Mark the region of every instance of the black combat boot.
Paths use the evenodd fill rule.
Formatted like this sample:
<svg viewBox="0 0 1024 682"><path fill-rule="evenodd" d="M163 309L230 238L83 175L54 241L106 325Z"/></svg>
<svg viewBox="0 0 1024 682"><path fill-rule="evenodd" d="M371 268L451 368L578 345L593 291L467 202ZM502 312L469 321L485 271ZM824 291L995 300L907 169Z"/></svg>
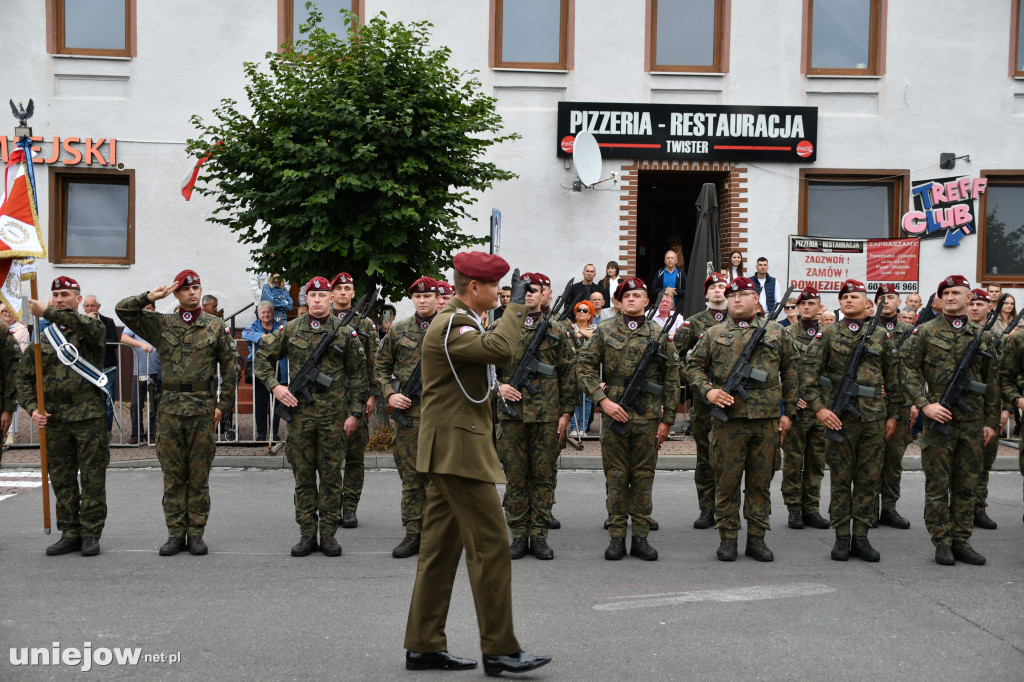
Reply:
<svg viewBox="0 0 1024 682"><path fill-rule="evenodd" d="M940 565L949 566L955 565L955 558L951 547L947 545L940 545L936 547L935 554L935 562Z"/></svg>
<svg viewBox="0 0 1024 682"><path fill-rule="evenodd" d="M880 553L872 547L866 535L854 535L850 550L850 554L863 560L869 562L878 562L880 559Z"/></svg>
<svg viewBox="0 0 1024 682"><path fill-rule="evenodd" d="M698 517L693 523L693 527L696 529L707 529L713 527L715 524L715 518L714 511L710 509L706 509L702 508Z"/></svg>
<svg viewBox="0 0 1024 682"><path fill-rule="evenodd" d="M898 529L908 529L912 526L909 521L903 517L894 509L884 509L882 510L878 520L880 524L889 526Z"/></svg>
<svg viewBox="0 0 1024 682"><path fill-rule="evenodd" d="M291 548L291 555L294 557L304 557L309 555L318 549L315 533L307 533L302 535L298 543Z"/></svg>
<svg viewBox="0 0 1024 682"><path fill-rule="evenodd" d="M629 552L631 556L634 556L646 561L654 561L658 559L658 553L649 543L646 537L639 538L634 536L631 540L631 544Z"/></svg>
<svg viewBox="0 0 1024 682"><path fill-rule="evenodd" d="M84 537L82 540L82 551L81 549L82 556L90 557L100 555L100 550L99 539L95 537Z"/></svg>
<svg viewBox="0 0 1024 682"><path fill-rule="evenodd" d="M982 529L993 530L997 528L997 523L988 516L986 510L983 508L975 508L973 525Z"/></svg>
<svg viewBox="0 0 1024 682"><path fill-rule="evenodd" d="M519 537L513 538L510 547L511 560L517 560L524 557L528 548L528 538L524 536L525 537Z"/></svg>
<svg viewBox="0 0 1024 682"><path fill-rule="evenodd" d="M55 543L47 547L45 552L47 556L57 556L71 553L82 549L82 539L79 537L72 537L62 533L61 538Z"/></svg>
<svg viewBox="0 0 1024 682"><path fill-rule="evenodd" d="M343 509L341 526L344 528L349 529L358 527L358 521L355 510L347 509Z"/></svg>
<svg viewBox="0 0 1024 682"><path fill-rule="evenodd" d="M184 537L180 537L170 536L165 544L159 548L159 556L173 556L177 554L186 547L186 542Z"/></svg>
<svg viewBox="0 0 1024 682"><path fill-rule="evenodd" d="M952 553L954 558L959 561L973 565L984 565L987 559L969 546L964 547L952 547Z"/></svg>
<svg viewBox="0 0 1024 682"><path fill-rule="evenodd" d="M621 537L612 537L604 555L605 559L614 561L621 560L625 555L625 538Z"/></svg>
<svg viewBox="0 0 1024 682"><path fill-rule="evenodd" d="M831 551L831 559L837 561L849 561L851 547L849 535L837 535L835 543Z"/></svg>
<svg viewBox="0 0 1024 682"><path fill-rule="evenodd" d="M766 545L763 535L750 535L748 532L745 551L745 555L761 562L770 562L774 560L774 554Z"/></svg>
<svg viewBox="0 0 1024 682"><path fill-rule="evenodd" d="M393 549L392 554L393 558L407 558L415 555L419 553L421 538L420 533L414 534L407 534L403 540Z"/></svg>
<svg viewBox="0 0 1024 682"><path fill-rule="evenodd" d="M802 520L805 526L817 529L828 529L830 525L829 521L821 516L817 510L813 510L812 512L802 514Z"/></svg>
<svg viewBox="0 0 1024 682"><path fill-rule="evenodd" d="M530 538L530 543L529 550L538 560L550 560L554 558L554 554L553 551L547 543L546 538L534 536Z"/></svg>
<svg viewBox="0 0 1024 682"><path fill-rule="evenodd" d="M342 552L342 548L336 539L334 533L321 533L319 547L324 556L333 557L341 556Z"/></svg>
<svg viewBox="0 0 1024 682"><path fill-rule="evenodd" d="M188 547L190 555L199 556L203 556L208 554L208 548L201 535L193 535L188 537Z"/></svg>
<svg viewBox="0 0 1024 682"><path fill-rule="evenodd" d="M561 528L561 522L556 518L552 515L548 523L548 529L553 530Z"/></svg>
<svg viewBox="0 0 1024 682"><path fill-rule="evenodd" d="M719 547L716 552L717 558L721 561L731 562L732 561L736 561L738 555L737 540L736 538L721 538Z"/></svg>
<svg viewBox="0 0 1024 682"><path fill-rule="evenodd" d="M805 525L803 519L803 515L800 509L794 508L789 510L788 515L788 527L792 529L804 529Z"/></svg>

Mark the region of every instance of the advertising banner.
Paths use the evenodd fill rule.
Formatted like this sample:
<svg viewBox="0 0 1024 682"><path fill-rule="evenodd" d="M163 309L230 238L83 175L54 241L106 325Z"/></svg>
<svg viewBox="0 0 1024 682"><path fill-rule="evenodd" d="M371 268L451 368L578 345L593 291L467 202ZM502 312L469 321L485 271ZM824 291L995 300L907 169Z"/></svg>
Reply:
<svg viewBox="0 0 1024 682"><path fill-rule="evenodd" d="M822 293L837 293L845 280L850 278L865 282L869 293L874 292L880 283L893 283L901 294L918 292L920 242L918 238L865 240L848 240L790 235L789 281L797 290L811 285Z"/></svg>

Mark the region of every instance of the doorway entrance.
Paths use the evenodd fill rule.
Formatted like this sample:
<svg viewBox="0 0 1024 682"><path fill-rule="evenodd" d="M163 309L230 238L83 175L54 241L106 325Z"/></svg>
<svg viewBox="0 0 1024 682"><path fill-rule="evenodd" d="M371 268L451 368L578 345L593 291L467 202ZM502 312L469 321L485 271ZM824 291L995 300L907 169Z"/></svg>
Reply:
<svg viewBox="0 0 1024 682"><path fill-rule="evenodd" d="M695 238L697 216L696 202L703 184L709 182L715 183L719 200L720 228L724 217L723 212L729 175L728 171L689 171L639 170L637 186L636 248L635 256L636 274L647 283L651 283L655 274L664 264L664 255L676 239L681 245L686 263L679 266L685 273ZM725 248L724 238L721 247Z"/></svg>

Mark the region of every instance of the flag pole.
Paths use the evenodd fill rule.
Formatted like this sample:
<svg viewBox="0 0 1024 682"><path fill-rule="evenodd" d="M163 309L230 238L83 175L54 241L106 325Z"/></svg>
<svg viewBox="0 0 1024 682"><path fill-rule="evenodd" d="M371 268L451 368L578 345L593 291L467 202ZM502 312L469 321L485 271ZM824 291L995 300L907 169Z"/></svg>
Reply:
<svg viewBox="0 0 1024 682"><path fill-rule="evenodd" d="M44 534L51 534L48 472L48 458L45 426L39 428L39 444L42 487ZM35 377L37 400L37 411L40 415L45 413L41 347L39 335L39 317L34 317L32 340L32 351L34 355ZM32 299L38 301L38 294L37 279L34 275L30 281Z"/></svg>

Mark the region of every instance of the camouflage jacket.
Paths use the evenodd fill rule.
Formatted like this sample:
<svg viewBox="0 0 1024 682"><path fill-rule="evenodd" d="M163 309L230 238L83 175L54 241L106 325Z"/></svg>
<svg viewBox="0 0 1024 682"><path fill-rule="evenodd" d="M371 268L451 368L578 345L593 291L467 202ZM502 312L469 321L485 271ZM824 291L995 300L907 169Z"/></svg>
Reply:
<svg viewBox="0 0 1024 682"><path fill-rule="evenodd" d="M150 303L146 293L125 298L115 308L117 315L125 325L153 346L159 354L162 368L163 390L159 405L160 411L183 416L194 416L213 412L214 406L226 414L234 405L237 377L237 349L233 339L225 332L223 319L204 312L191 324L186 323L176 314L163 314L143 309ZM219 401L216 397L218 365L220 370Z"/></svg>
<svg viewBox="0 0 1024 682"><path fill-rule="evenodd" d="M7 324L0 321L0 396L2 396L2 411L13 412L17 409L17 374L22 355L19 344L11 333Z"/></svg>
<svg viewBox="0 0 1024 682"><path fill-rule="evenodd" d="M686 319L675 332L674 343L680 358L680 378L681 388L689 386L686 376L686 356L695 347L698 340L707 328L724 321L728 315L727 309L719 310L705 309ZM703 394L698 393L691 387L691 391L698 401L704 405L708 404L704 398Z"/></svg>
<svg viewBox="0 0 1024 682"><path fill-rule="evenodd" d="M1018 399L1024 396L1024 332L1018 332L1003 340L1000 345L999 362L999 382L1002 400L1003 404L1012 408L1016 408Z"/></svg>
<svg viewBox="0 0 1024 682"><path fill-rule="evenodd" d="M373 380L375 365L375 357L379 339L376 326L369 318L364 318L359 324L359 333L358 338L363 348L366 364L365 372L368 382L368 395L375 398L380 397L376 384ZM340 317L345 311L336 310L332 308L332 314L336 317Z"/></svg>
<svg viewBox="0 0 1024 682"><path fill-rule="evenodd" d="M420 326L415 316L393 323L377 350L374 366L373 378L378 394L385 403L392 394L402 391L421 359L422 343L427 329ZM418 400L405 411L406 416L414 418L419 416L420 404ZM396 377L399 387L397 391L392 383L392 376Z"/></svg>
<svg viewBox="0 0 1024 682"><path fill-rule="evenodd" d="M107 393L77 374L68 366L59 361L51 344L44 338L40 338L44 391L45 411L54 418L66 421L79 421L106 416ZM71 310L59 310L49 306L43 316L51 322L60 326L67 341L76 347L81 357L102 370L104 357L106 329L102 321ZM34 352L28 352L22 357L17 374L17 390L20 404L30 413L38 407L35 379L35 363Z"/></svg>
<svg viewBox="0 0 1024 682"><path fill-rule="evenodd" d="M800 393L808 405L807 411L812 415L823 409L832 409L834 399L848 366L853 349L865 334L868 319L852 322L858 329L852 332L845 319L819 331L809 353L804 356L806 366L801 374L802 382ZM862 414L861 421L872 422L898 416L899 405L889 406L885 393L891 386L899 396L899 362L893 351L895 347L889 334L880 323L866 342L866 349L856 373L856 381L859 386L875 390L875 397L856 397L851 405ZM853 414L842 414L839 419L853 419ZM827 385L822 385L821 378L827 379Z"/></svg>
<svg viewBox="0 0 1024 682"><path fill-rule="evenodd" d="M297 396L299 404L290 410L294 413L320 417L334 416L344 420L349 414L364 412L368 388L364 348L357 334L350 326L341 327L334 343L342 351L330 350L322 356L316 369L334 380L329 389L316 384L310 389L314 402L308 402L301 396ZM271 391L280 383L274 374L277 362L287 356L292 377L302 369L325 335L340 327L338 317L330 316L324 324L314 330L308 312L288 322L284 328L264 336L255 358L254 375Z"/></svg>
<svg viewBox="0 0 1024 682"><path fill-rule="evenodd" d="M553 321L545 338L541 343L536 356L538 361L555 368L552 376L538 373L529 379L538 390L534 395L526 386L521 387L522 400L509 403L519 416L513 417L498 409L499 421L522 421L528 423L550 422L557 421L562 414L572 414L578 401L578 388L576 382L575 349L572 341L564 326ZM498 373L502 383L507 382L515 371L540 322L541 313L527 313L524 325L520 332L514 356L511 362L498 368Z"/></svg>
<svg viewBox="0 0 1024 682"><path fill-rule="evenodd" d="M662 331L657 324L649 321L639 325L636 330L630 330L624 315L618 315L605 323L599 324L590 341L580 352L577 364L578 380L581 389L591 397L596 407L605 397L617 402L643 355L650 338L659 336ZM628 410L630 419L643 420L660 420L668 424L674 424L679 395L679 356L666 335L661 341L659 355L648 365L646 380L663 387L660 397L647 393L636 406ZM607 386L603 389L599 386L602 380Z"/></svg>
<svg viewBox="0 0 1024 682"><path fill-rule="evenodd" d="M822 330L816 327L807 328L799 321L784 328L786 333L793 344L797 359L798 385L798 398L806 400L805 387L811 378L807 376L811 370L812 362L809 356L816 351L817 346L814 342Z"/></svg>
<svg viewBox="0 0 1024 682"><path fill-rule="evenodd" d="M778 418L780 414L780 402L784 403L785 414L792 417L796 411L798 373L795 347L786 335L785 329L772 321L768 325L764 339L772 346L761 345L752 353L751 364L753 368L765 371L769 377L763 382L748 381L746 389L751 398L745 401L738 395L734 395L735 403L724 410L730 418ZM742 327L730 317L726 321L710 327L702 334L685 367L688 382L698 395L705 396L711 388L720 388L739 358L755 327L766 325L764 319L756 318L749 325Z"/></svg>
<svg viewBox="0 0 1024 682"><path fill-rule="evenodd" d="M970 341L980 333L981 327L968 321L958 330L942 315L917 327L908 353L903 354L902 369L904 389L914 404L921 408L930 403L939 402ZM969 379L989 385L984 395L967 391L963 397L968 407L966 414L957 406L952 406L953 420L958 421L984 420L984 425L997 430L999 418L999 374L995 361L978 353L971 364L968 373ZM981 350L991 355L994 351L989 339L982 344Z"/></svg>
<svg viewBox="0 0 1024 682"><path fill-rule="evenodd" d="M890 409L890 415L894 414L894 407L896 412L905 411L909 408L913 401L906 393L903 387L902 359L910 353L914 335L909 336L902 347L897 347L906 332L913 330L913 324L898 320L885 326L890 335L889 344L889 351L896 358L899 365L896 380L899 384L891 387L886 385L887 399Z"/></svg>

